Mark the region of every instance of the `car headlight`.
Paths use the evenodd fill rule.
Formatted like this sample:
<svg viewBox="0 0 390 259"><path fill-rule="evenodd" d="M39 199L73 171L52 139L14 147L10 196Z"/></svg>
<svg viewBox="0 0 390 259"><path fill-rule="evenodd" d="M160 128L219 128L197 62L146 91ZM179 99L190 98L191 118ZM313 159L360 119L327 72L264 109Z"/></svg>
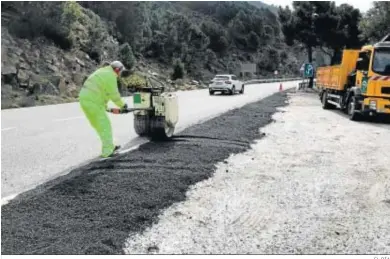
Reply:
<svg viewBox="0 0 390 259"><path fill-rule="evenodd" d="M377 102L375 100L371 100L369 103L369 108L373 110L376 110L377 108Z"/></svg>

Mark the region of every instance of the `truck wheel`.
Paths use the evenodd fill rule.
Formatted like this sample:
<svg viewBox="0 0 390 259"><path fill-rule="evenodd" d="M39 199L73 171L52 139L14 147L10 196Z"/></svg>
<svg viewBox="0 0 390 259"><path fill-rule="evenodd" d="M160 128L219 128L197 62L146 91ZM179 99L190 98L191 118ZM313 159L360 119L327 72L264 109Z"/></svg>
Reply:
<svg viewBox="0 0 390 259"><path fill-rule="evenodd" d="M167 124L164 117L152 117L151 120L149 137L153 140L157 141L161 141L166 140L172 137L174 132L175 128Z"/></svg>
<svg viewBox="0 0 390 259"><path fill-rule="evenodd" d="M329 104L327 100L328 100L327 93L325 90L324 93L322 95L322 108L325 109L331 109L335 107L331 104Z"/></svg>
<svg viewBox="0 0 390 259"><path fill-rule="evenodd" d="M361 114L356 110L357 102L355 96L352 96L349 101L348 106L348 115L351 121L357 121L361 118Z"/></svg>
<svg viewBox="0 0 390 259"><path fill-rule="evenodd" d="M341 107L341 111L345 114L348 114L349 106L349 100L344 101L343 99Z"/></svg>
<svg viewBox="0 0 390 259"><path fill-rule="evenodd" d="M134 128L137 135L142 136L146 136L149 134L150 128L150 121L149 116L145 115L134 115Z"/></svg>

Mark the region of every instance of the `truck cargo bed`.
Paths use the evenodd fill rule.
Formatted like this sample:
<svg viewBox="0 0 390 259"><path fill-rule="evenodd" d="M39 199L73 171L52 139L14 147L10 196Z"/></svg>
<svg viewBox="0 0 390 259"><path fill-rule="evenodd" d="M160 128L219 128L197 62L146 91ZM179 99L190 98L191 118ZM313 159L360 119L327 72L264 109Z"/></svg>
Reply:
<svg viewBox="0 0 390 259"><path fill-rule="evenodd" d="M316 84L318 88L336 90L340 91L344 90L347 80L348 74L353 71L359 54L359 50L343 50L343 56L341 64L332 66L320 67L317 69L316 78Z"/></svg>
<svg viewBox="0 0 390 259"><path fill-rule="evenodd" d="M341 65L337 65L339 66L322 67L318 68L317 73L317 77L316 84L319 88L323 88L337 90L343 90L347 81L347 79L348 71Z"/></svg>

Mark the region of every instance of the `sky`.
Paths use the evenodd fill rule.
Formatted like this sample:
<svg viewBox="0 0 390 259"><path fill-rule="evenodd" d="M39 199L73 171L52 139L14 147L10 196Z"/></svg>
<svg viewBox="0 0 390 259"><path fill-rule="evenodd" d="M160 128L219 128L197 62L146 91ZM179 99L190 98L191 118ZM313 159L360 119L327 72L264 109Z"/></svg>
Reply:
<svg viewBox="0 0 390 259"><path fill-rule="evenodd" d="M335 3L336 1L336 5L341 5L339 4L347 3L355 7L355 8L359 8L361 12L365 12L372 7L372 2L374 1L356 0L345 1L339 0L334 0ZM268 4L279 5L285 6L288 5L291 7L292 7L292 2L294 1L284 0L273 1L271 0L260 0L263 2Z"/></svg>

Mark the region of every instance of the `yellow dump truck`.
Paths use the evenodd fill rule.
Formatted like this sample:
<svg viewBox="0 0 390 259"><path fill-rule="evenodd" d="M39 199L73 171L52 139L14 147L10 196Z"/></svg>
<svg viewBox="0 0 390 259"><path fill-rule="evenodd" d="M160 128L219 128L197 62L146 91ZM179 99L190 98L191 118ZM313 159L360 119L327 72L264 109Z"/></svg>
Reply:
<svg viewBox="0 0 390 259"><path fill-rule="evenodd" d="M339 108L349 115L351 120L358 120L368 116L374 116L380 114L385 114L390 115L390 34L381 41L373 45L367 45L358 50L345 49L343 53L341 64L337 65L318 68L316 74L316 86L321 90L319 94L323 109Z"/></svg>

